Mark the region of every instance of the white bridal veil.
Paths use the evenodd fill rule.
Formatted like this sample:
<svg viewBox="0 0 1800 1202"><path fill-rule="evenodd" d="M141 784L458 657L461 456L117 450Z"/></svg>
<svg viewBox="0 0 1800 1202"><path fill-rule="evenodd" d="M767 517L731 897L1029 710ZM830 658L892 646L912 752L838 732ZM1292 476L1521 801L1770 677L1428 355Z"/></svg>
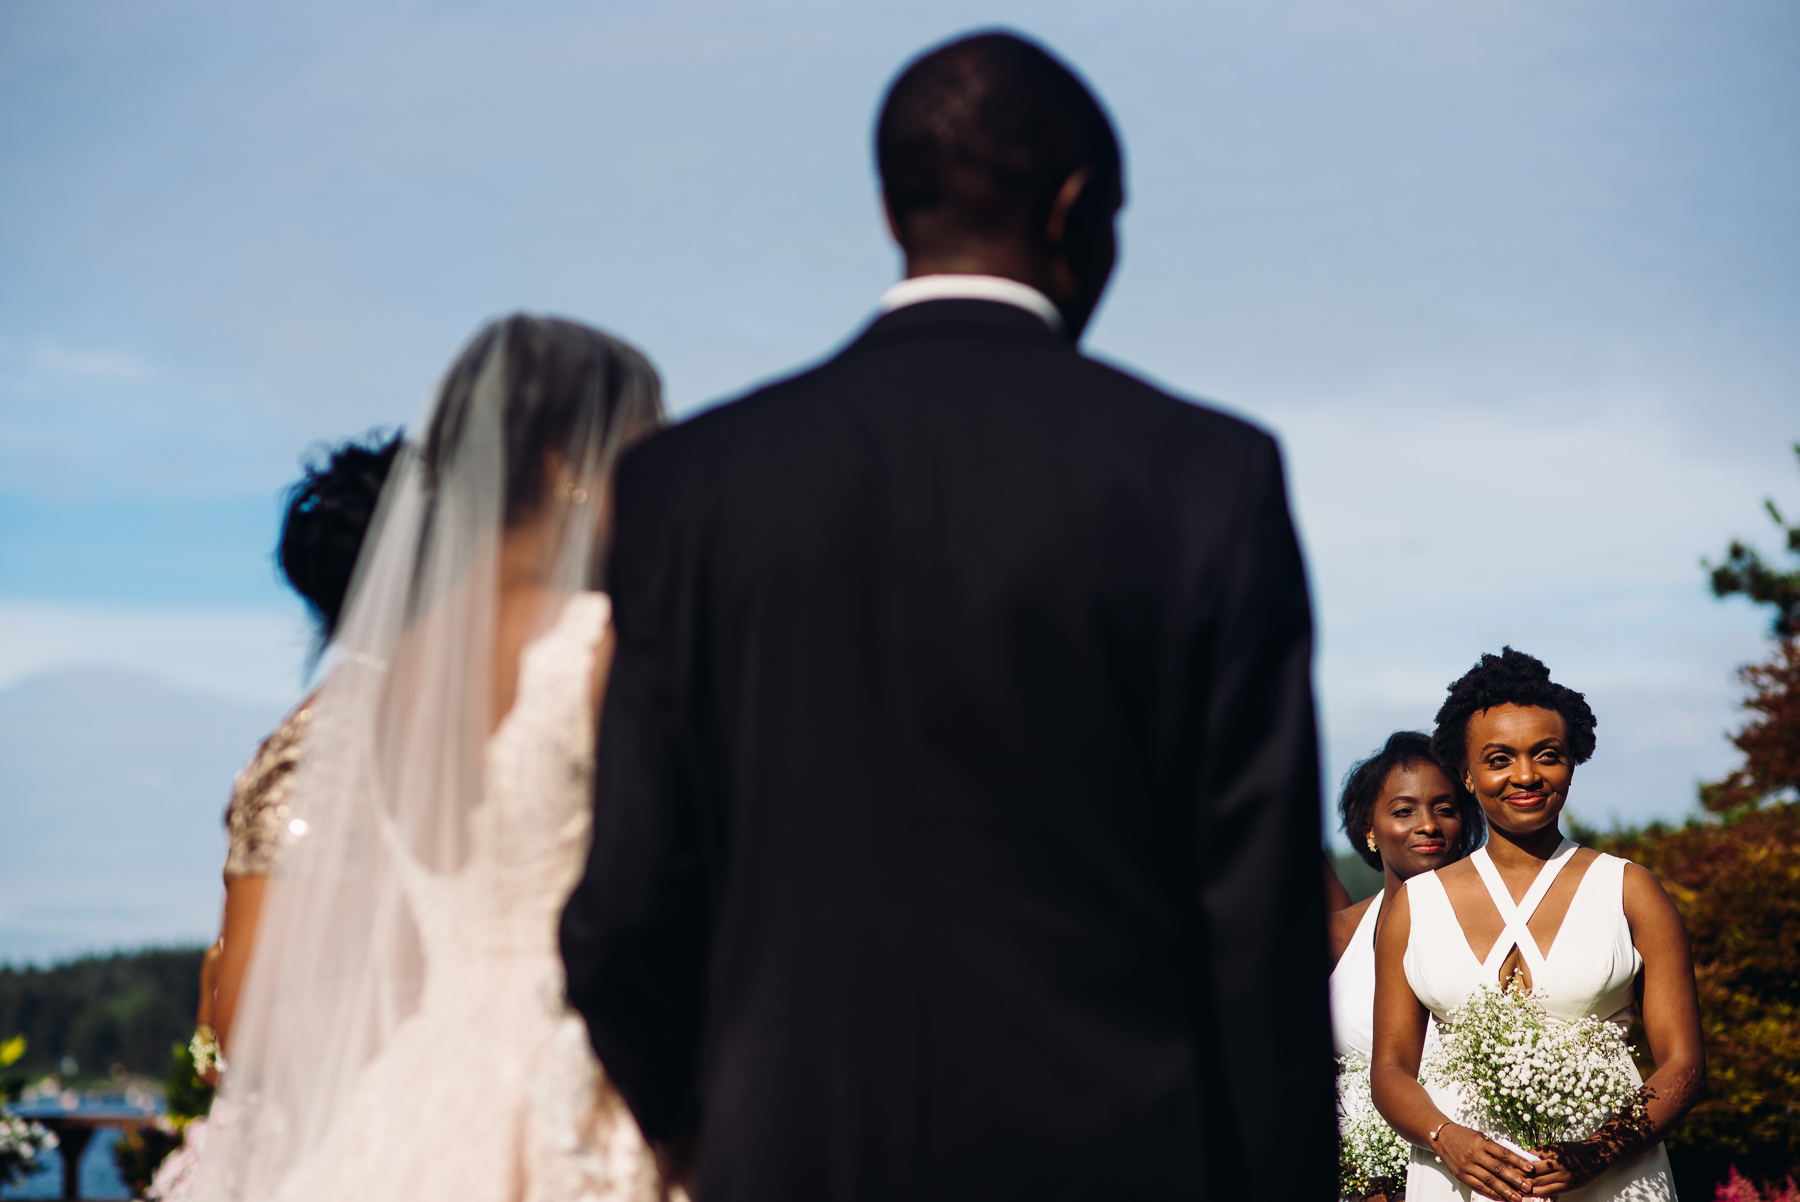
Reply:
<svg viewBox="0 0 1800 1202"><path fill-rule="evenodd" d="M480 819L486 744L513 686L495 675L498 646L516 647L553 624L570 594L598 586L611 469L621 449L662 421L659 380L644 356L607 335L570 322L520 315L486 325L459 356L392 471L363 550L302 756L288 817L291 836L272 874L195 1194L207 1201L276 1199L306 1154L322 1147L345 1098L419 1003L431 925L456 921L446 905L507 906L505 891L440 887L478 857L479 840L505 837ZM499 627L501 589L537 600L528 628ZM456 1131L420 1132L419 1138L454 1142ZM471 1032L471 1038L505 1039L497 1032Z"/></svg>

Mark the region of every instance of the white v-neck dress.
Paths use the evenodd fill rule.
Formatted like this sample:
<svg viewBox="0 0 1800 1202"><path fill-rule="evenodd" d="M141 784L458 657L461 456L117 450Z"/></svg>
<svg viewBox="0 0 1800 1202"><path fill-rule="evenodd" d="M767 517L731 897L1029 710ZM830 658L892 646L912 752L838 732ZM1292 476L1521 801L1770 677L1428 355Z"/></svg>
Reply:
<svg viewBox="0 0 1800 1202"><path fill-rule="evenodd" d="M1364 912L1348 944L1343 951L1329 978L1329 992L1335 1051L1341 1057L1359 1057L1366 1061L1372 1056L1374 990L1375 986L1375 934L1384 897L1383 892L1376 892Z"/></svg>
<svg viewBox="0 0 1800 1202"><path fill-rule="evenodd" d="M1532 984L1552 1017L1572 1022L1592 1014L1627 1027L1632 1015L1634 979L1642 965L1623 908L1624 860L1602 853L1589 865L1547 955L1542 954L1526 923L1578 847L1566 839L1517 906L1484 848L1470 856L1506 926L1484 962L1475 957L1436 871L1407 881L1412 924L1403 967L1410 987L1439 1023L1485 984L1498 984L1499 969L1516 944L1529 968ZM1567 1202L1660 1202L1676 1198L1666 1152L1660 1143L1612 1167L1581 1190L1559 1196ZM1458 1182L1430 1150L1415 1147L1407 1181L1407 1202L1451 1202L1484 1197ZM1450 1118L1461 1119L1461 1099L1449 1088L1426 1086L1435 1104Z"/></svg>

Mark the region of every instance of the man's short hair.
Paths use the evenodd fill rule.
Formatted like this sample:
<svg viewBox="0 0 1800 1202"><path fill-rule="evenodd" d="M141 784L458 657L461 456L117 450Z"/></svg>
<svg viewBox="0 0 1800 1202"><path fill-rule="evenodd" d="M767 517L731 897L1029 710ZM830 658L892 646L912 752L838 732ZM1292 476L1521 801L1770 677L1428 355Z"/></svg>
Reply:
<svg viewBox="0 0 1800 1202"><path fill-rule="evenodd" d="M1112 125L1096 97L1070 68L1032 41L1007 32L988 32L961 38L925 53L901 73L889 91L876 126L876 154L884 195L905 246L918 217L928 216L933 229L951 235L993 236L1041 231L1062 185L1077 169L1088 167L1114 209L1122 200L1121 154Z"/></svg>

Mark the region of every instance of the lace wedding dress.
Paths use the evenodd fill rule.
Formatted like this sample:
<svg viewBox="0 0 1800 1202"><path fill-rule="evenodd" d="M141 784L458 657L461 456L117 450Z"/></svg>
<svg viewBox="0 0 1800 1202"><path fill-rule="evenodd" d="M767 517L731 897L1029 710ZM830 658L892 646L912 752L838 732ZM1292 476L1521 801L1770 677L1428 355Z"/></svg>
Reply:
<svg viewBox="0 0 1800 1202"><path fill-rule="evenodd" d="M483 800L470 814L473 854L455 872L429 872L390 838L389 849L402 858L402 880L425 960L424 986L417 1007L363 1071L320 1144L307 1151L279 1193L284 1202L379 1198L383 1202L630 1202L661 1197L657 1172L632 1117L591 1053L584 1024L566 1005L556 932L560 911L582 868L590 835L594 719L589 698L594 651L609 616L608 598L590 591L569 599L556 623L521 655L515 704L488 742Z"/></svg>

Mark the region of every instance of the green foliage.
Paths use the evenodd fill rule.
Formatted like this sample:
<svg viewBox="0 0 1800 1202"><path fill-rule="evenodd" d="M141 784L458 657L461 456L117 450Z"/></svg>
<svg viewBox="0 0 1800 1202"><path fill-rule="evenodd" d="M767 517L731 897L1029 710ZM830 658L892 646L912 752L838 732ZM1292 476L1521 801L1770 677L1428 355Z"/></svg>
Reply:
<svg viewBox="0 0 1800 1202"><path fill-rule="evenodd" d="M192 1052L188 1042L179 1042L172 1046L171 1062L166 1081L165 1101L169 1117L179 1124L207 1114L210 1109L214 1092L195 1072Z"/></svg>
<svg viewBox="0 0 1800 1202"><path fill-rule="evenodd" d="M1724 563L1715 565L1703 559L1703 566L1709 571L1712 591L1720 598L1741 594L1758 604L1774 606L1773 630L1778 637L1787 638L1800 634L1800 567L1783 572L1763 560L1758 550L1734 538L1729 544ZM1786 548L1791 555L1800 556L1800 527L1787 524L1773 500L1765 500L1766 510L1785 536ZM1800 444L1794 444L1796 455L1800 458Z"/></svg>
<svg viewBox="0 0 1800 1202"><path fill-rule="evenodd" d="M134 1197L141 1197L164 1160L181 1144L188 1124L209 1112L215 1091L195 1074L192 1051L188 1042L177 1042L171 1046L169 1068L165 1083L165 1098L168 1123L127 1131L113 1146L113 1157L121 1176L132 1189Z"/></svg>
<svg viewBox="0 0 1800 1202"><path fill-rule="evenodd" d="M1692 941L1708 1073L1707 1094L1668 1139L1682 1196L1708 1196L1733 1163L1754 1179L1778 1180L1800 1163L1800 1113L1793 1104L1800 1095L1800 803L1785 802L1733 814L1720 821L1693 820L1681 827L1658 826L1600 836L1593 845L1641 864L1657 876L1683 915Z"/></svg>
<svg viewBox="0 0 1800 1202"><path fill-rule="evenodd" d="M166 1070L169 1043L191 1036L199 995L200 948L171 948L84 958L44 968L0 966L0 1030L25 1034L28 1046L14 1069L28 1077L55 1071L64 1056L72 1056L86 1074L102 1075L116 1064L133 1073L159 1076Z"/></svg>
<svg viewBox="0 0 1800 1202"><path fill-rule="evenodd" d="M28 1044L26 1037L20 1033L0 1043L0 1069L8 1069L22 1058ZM26 1078L21 1075L8 1073L0 1076L0 1105L16 1100L26 1084Z"/></svg>
<svg viewBox="0 0 1800 1202"><path fill-rule="evenodd" d="M1716 818L1605 833L1579 828L1580 841L1635 861L1655 873L1682 914L1691 939L1708 1073L1707 1093L1667 1140L1679 1195L1704 1198L1740 1166L1750 1179L1781 1181L1800 1160L1800 957L1800 588L1800 567L1782 573L1764 562L1757 552L1734 539L1723 565L1710 565L1712 591L1720 598L1738 594L1775 608L1775 649L1766 661L1739 669L1751 721L1731 739L1745 759L1727 778L1700 786L1700 802ZM1800 527L1789 526L1771 500L1765 506L1786 537L1787 551L1800 557Z"/></svg>
<svg viewBox="0 0 1800 1202"><path fill-rule="evenodd" d="M147 1126L128 1130L121 1135L112 1146L112 1153L116 1167L135 1199L143 1197L160 1165L182 1142L182 1133L157 1126Z"/></svg>
<svg viewBox="0 0 1800 1202"><path fill-rule="evenodd" d="M1360 901L1373 895L1382 889L1384 882L1381 872L1372 868L1353 851L1333 850L1329 852L1334 870L1350 895L1352 901Z"/></svg>
<svg viewBox="0 0 1800 1202"><path fill-rule="evenodd" d="M1721 780L1701 786L1700 799L1706 810L1727 815L1743 812L1778 797L1800 795L1800 636L1779 639L1775 652L1765 663L1747 665L1739 670L1739 679L1750 689L1743 705L1754 717L1731 740L1744 754L1744 763Z"/></svg>

